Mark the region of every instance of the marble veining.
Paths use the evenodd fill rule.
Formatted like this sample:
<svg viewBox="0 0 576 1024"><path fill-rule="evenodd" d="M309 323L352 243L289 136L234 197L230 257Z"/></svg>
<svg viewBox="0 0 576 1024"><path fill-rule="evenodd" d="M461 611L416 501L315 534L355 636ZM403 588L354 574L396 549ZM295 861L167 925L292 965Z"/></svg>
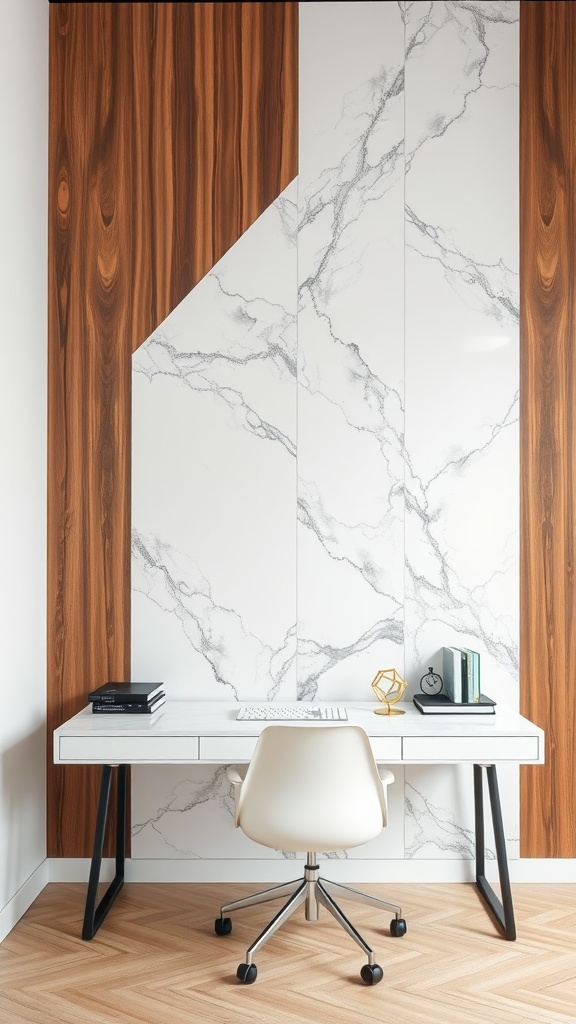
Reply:
<svg viewBox="0 0 576 1024"><path fill-rule="evenodd" d="M320 680L323 676L336 666L347 661L356 654L369 651L376 642L387 640L400 646L403 641L402 622L391 618L374 624L366 633L359 637L350 646L335 648L309 640L301 639L298 646L298 700L312 700L316 697Z"/></svg>
<svg viewBox="0 0 576 1024"><path fill-rule="evenodd" d="M152 830L168 848L179 855L194 859L200 857L192 848L183 846L171 838L172 830L165 824L170 816L186 816L193 810L213 801L233 823L234 817L234 798L232 788L226 774L226 768L221 766L206 778L195 778L187 777L178 782L173 788L164 804L155 810L151 816L144 820L133 821L131 831L132 839L136 840L145 830Z"/></svg>
<svg viewBox="0 0 576 1024"><path fill-rule="evenodd" d="M500 260L491 265L481 263L468 253L459 251L454 241L441 227L425 223L407 205L406 210L407 236L407 246L415 250L424 259L437 261L448 284L468 302L482 309L500 325L519 322L518 293L518 276Z"/></svg>
<svg viewBox="0 0 576 1024"><path fill-rule="evenodd" d="M402 612L403 606L402 552L404 421L402 372L395 351L401 337L401 263L390 266L390 278L375 292L372 282L389 266L398 243L394 230L401 217L404 145L403 136L403 25L397 9L388 14L380 4L362 8L367 36L388 31L386 54L374 46L365 49L363 64L352 58L335 120L327 123L322 95L310 97L302 112L299 190L298 386L299 392L298 502L299 537L298 695L307 700L353 683L369 656L397 661L403 646ZM345 31L351 11L346 4L341 25L329 34L333 62L345 61ZM327 147L332 160L321 167L319 148ZM309 73L307 50L303 50L304 80ZM303 33L307 31L308 12L302 9Z"/></svg>
<svg viewBox="0 0 576 1024"><path fill-rule="evenodd" d="M218 605L214 600L209 580L196 568L190 564L182 552L177 552L158 538L140 536L134 529L132 541L133 589L155 604L165 616L175 617L191 645L209 665L216 682L229 699L242 699L243 694L259 700L273 700L293 666L295 656L294 627L288 629L282 647L276 650L246 628L237 610ZM257 678L256 687L253 680L255 674Z"/></svg>
<svg viewBox="0 0 576 1024"><path fill-rule="evenodd" d="M221 337L221 349L215 351L205 350L188 351L171 342L167 324L154 333L134 358L134 372L143 374L151 383L159 374L193 390L208 392L215 404L224 404L235 427L249 431L257 437L282 444L290 455L296 457L296 446L292 423L289 435L258 412L258 394L252 396L251 389L244 389L243 382L255 364L267 364L277 379L290 382L296 375L295 313L262 297L244 296L226 289L217 272L211 272L203 285L206 290L210 289L210 300L218 308L223 320L228 321L228 332ZM282 208L282 219L287 216Z"/></svg>
<svg viewBox="0 0 576 1024"><path fill-rule="evenodd" d="M456 856L465 859L471 859L474 855L474 830L462 826L454 820L454 815L444 808L436 805L407 782L406 787L406 804L407 828L410 838L406 846L406 857L412 857L426 847L432 846L436 855ZM434 821L434 829L431 835L430 821Z"/></svg>

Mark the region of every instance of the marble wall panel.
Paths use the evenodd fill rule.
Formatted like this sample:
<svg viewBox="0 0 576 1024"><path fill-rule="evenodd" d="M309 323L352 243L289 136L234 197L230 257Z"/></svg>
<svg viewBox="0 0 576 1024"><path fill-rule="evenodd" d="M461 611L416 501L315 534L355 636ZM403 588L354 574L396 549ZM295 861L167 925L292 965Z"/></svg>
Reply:
<svg viewBox="0 0 576 1024"><path fill-rule="evenodd" d="M442 645L468 646L481 653L483 689L495 698L517 706L518 685L518 8L516 3L441 3L411 3L406 10L406 227L405 397L406 407L406 607L406 675L415 687L425 664L441 669ZM407 769L407 855L447 857L471 848L468 836L473 824L469 773L446 768L429 772ZM509 773L502 793L511 851L517 850L517 782Z"/></svg>
<svg viewBox="0 0 576 1024"><path fill-rule="evenodd" d="M300 699L371 696L370 683L377 669L395 665L403 671L404 574L403 569L403 419L403 100L404 26L399 6L369 3L331 5L329 18L322 3L309 3L300 7L300 142L298 260L299 283L298 322L298 684Z"/></svg>

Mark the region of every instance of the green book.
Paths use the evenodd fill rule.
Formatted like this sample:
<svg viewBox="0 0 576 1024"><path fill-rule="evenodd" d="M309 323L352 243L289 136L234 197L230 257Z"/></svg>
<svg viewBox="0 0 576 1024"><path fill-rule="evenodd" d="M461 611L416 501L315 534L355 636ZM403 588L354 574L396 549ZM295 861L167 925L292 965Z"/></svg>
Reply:
<svg viewBox="0 0 576 1024"><path fill-rule="evenodd" d="M455 703L462 703L463 699L463 689L462 668L463 662L462 653L459 649L452 647L443 647L443 679L445 692L451 701Z"/></svg>
<svg viewBox="0 0 576 1024"><path fill-rule="evenodd" d="M466 660L466 688L462 690L466 695L465 699L469 703L479 703L481 694L480 677L480 656L478 652L467 649L462 649Z"/></svg>

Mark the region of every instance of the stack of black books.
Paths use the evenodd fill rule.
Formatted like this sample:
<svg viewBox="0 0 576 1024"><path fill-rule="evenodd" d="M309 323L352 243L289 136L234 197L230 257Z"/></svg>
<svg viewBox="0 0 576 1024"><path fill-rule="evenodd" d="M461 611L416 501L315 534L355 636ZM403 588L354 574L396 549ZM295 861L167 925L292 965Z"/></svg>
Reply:
<svg viewBox="0 0 576 1024"><path fill-rule="evenodd" d="M150 682L143 683L131 682L120 683L108 682L90 693L89 698L93 713L106 714L152 714L165 703L165 695L162 683Z"/></svg>

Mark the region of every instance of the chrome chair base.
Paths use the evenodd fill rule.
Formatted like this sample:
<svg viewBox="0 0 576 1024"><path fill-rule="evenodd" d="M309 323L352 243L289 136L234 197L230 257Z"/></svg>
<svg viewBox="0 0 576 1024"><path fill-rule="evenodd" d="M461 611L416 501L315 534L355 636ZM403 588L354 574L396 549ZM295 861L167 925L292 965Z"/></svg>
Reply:
<svg viewBox="0 0 576 1024"><path fill-rule="evenodd" d="M245 966L250 968L254 955L301 905L305 903L305 918L309 921L318 921L320 904L328 911L367 955L369 967L374 967L374 952L344 914L333 897L337 896L393 913L396 917L392 922L391 930L394 935L405 934L406 927L401 915L400 906L329 880L319 878L319 867L315 853L309 852L304 871L304 877L272 887L222 906L220 910L220 923L235 911L284 897L289 897L286 902L247 950ZM218 919L215 927L218 934L226 934L232 928L218 927Z"/></svg>

